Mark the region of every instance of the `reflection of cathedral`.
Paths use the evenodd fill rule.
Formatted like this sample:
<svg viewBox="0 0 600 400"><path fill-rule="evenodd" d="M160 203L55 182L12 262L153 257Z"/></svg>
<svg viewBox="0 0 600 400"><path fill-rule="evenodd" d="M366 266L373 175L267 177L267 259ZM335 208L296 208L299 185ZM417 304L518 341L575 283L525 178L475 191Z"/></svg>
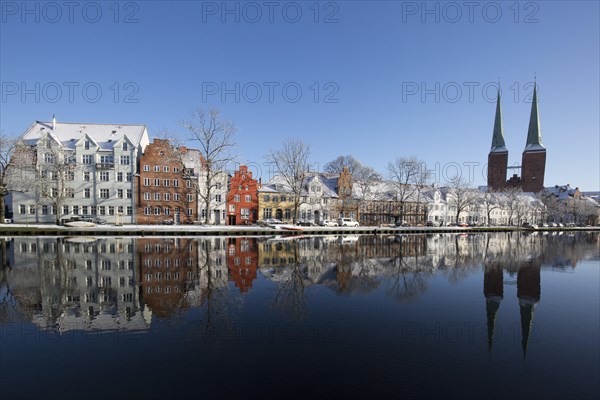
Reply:
<svg viewBox="0 0 600 400"><path fill-rule="evenodd" d="M534 309L540 299L541 293L540 275L541 271L541 260L517 262L517 295L519 302L521 326L521 335L523 355L525 358L527 351L527 347L529 342L533 320ZM503 298L503 269L502 265L496 262L484 263L484 295L486 299L486 307L488 334L488 348L491 352L494 338L495 326L498 312L500 307L500 303Z"/></svg>

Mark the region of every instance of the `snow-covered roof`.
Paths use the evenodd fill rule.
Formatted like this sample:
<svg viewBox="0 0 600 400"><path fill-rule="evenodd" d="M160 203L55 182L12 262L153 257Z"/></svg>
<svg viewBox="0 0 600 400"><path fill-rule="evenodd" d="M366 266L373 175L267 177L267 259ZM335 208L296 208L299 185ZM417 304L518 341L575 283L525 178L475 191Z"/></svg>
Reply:
<svg viewBox="0 0 600 400"><path fill-rule="evenodd" d="M96 143L101 149L112 150L114 145L125 135L134 146L139 146L143 139L145 132L147 136L146 125L105 124L79 123L72 123L56 122L53 130L53 122L46 122L36 121L21 138L24 143L31 145L35 145L38 139L45 133L49 134L58 141L68 148L74 149L77 142L86 135Z"/></svg>
<svg viewBox="0 0 600 400"><path fill-rule="evenodd" d="M338 174L332 174L320 173L314 172L316 173L308 173L308 176L301 193L302 196L308 196L309 192L308 189L310 185L319 184L321 189L320 194L321 197L337 198L338 196L337 190L338 180ZM259 192L264 193L288 193L292 191L290 186L286 181L284 177L280 175L274 175L268 182L258 189Z"/></svg>

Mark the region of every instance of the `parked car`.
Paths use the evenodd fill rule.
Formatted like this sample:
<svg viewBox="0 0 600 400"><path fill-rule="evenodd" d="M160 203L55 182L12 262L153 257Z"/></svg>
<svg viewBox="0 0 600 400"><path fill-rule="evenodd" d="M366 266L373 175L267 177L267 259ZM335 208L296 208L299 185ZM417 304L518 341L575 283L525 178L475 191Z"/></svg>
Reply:
<svg viewBox="0 0 600 400"><path fill-rule="evenodd" d="M408 222L404 220L398 220L395 224L396 227L404 227L409 226Z"/></svg>
<svg viewBox="0 0 600 400"><path fill-rule="evenodd" d="M434 227L436 226L434 222L432 221L427 221L426 224L427 227Z"/></svg>
<svg viewBox="0 0 600 400"><path fill-rule="evenodd" d="M359 226L359 223L353 218L340 218L338 221L338 225L340 226L357 227Z"/></svg>
<svg viewBox="0 0 600 400"><path fill-rule="evenodd" d="M462 227L469 227L469 224L465 222L459 222L457 225L457 226Z"/></svg>
<svg viewBox="0 0 600 400"><path fill-rule="evenodd" d="M321 226L328 227L335 227L339 226L337 222L333 220L325 219L321 221Z"/></svg>
<svg viewBox="0 0 600 400"><path fill-rule="evenodd" d="M313 222L308 220L301 220L297 222L297 225L302 226L313 226L317 225Z"/></svg>
<svg viewBox="0 0 600 400"><path fill-rule="evenodd" d="M8 224L12 223L12 220L9 218L5 218L4 221L4 223Z"/></svg>

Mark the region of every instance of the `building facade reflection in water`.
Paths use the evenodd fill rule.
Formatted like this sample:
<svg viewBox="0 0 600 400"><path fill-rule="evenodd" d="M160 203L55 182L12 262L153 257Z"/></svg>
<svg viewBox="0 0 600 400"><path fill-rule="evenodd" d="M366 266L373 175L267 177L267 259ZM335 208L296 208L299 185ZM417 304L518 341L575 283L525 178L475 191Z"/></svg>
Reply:
<svg viewBox="0 0 600 400"><path fill-rule="evenodd" d="M32 321L42 329L143 331L149 329L153 318L168 318L187 309L205 305L216 292L242 295L251 291L259 274L275 286L273 305L302 319L306 298L306 288L312 285L323 285L341 296L369 292L380 288L397 302L414 302L427 290L429 278L441 273L454 282L483 269L483 286L488 332L488 345L491 352L496 321L504 296L504 274L516 274L521 321L523 354L526 354L535 308L541 297L541 269L573 268L581 258L598 253L598 234L554 235L530 235L511 233L470 235L330 236L251 238L234 237L180 238L110 238L18 237L4 242L6 264L2 271L3 296L14 300L16 312L3 318L20 318Z"/></svg>

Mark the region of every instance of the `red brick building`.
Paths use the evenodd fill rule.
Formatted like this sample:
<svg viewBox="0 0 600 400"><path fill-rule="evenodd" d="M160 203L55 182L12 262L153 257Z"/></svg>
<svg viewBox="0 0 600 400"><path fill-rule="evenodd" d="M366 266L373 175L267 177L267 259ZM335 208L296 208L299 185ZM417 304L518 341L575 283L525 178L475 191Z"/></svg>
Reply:
<svg viewBox="0 0 600 400"><path fill-rule="evenodd" d="M172 223L177 224L190 223L198 219L198 206L197 197L192 180L199 175L200 163L199 151L182 147L178 149L174 148L168 140L162 139L155 139L145 149L143 154L140 158L139 175L137 182L136 202L137 206L137 224L149 224Z"/></svg>
<svg viewBox="0 0 600 400"><path fill-rule="evenodd" d="M258 181L252 178L252 172L248 171L248 167L242 164L238 170L234 172L234 176L230 178L230 187L227 196L227 223L230 225L242 225L256 223L258 216Z"/></svg>

